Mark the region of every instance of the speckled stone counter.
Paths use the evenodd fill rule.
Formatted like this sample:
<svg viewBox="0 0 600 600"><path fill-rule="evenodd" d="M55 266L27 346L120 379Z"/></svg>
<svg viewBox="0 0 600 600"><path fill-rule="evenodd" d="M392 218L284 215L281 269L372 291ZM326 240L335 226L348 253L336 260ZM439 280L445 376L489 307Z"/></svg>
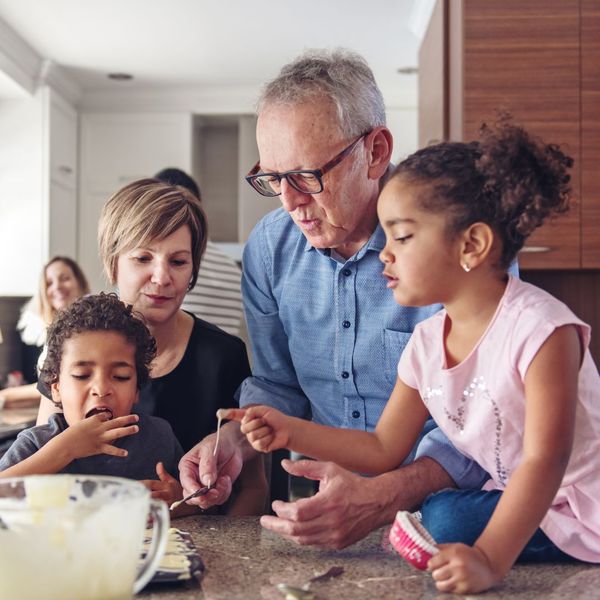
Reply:
<svg viewBox="0 0 600 600"><path fill-rule="evenodd" d="M429 574L416 571L391 550L387 541L387 529L381 529L355 545L340 551L326 551L296 546L261 528L258 518L206 517L182 518L173 522L173 526L191 533L206 568L201 584L152 585L138 596L141 600L226 599L251 599L282 600L285 596L274 586L279 583L301 585L315 575L335 566L343 567L344 571L339 577L310 585L316 599L391 599L452 598L457 596L438 593ZM552 565L516 566L502 584L482 596L486 599L511 598L577 599L600 598L600 567L592 567L578 564L565 566Z"/></svg>

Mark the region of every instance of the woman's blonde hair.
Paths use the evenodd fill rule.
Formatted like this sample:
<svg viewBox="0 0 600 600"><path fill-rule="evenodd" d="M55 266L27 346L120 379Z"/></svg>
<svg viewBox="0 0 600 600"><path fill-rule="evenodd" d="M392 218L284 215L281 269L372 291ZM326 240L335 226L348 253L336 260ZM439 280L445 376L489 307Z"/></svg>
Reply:
<svg viewBox="0 0 600 600"><path fill-rule="evenodd" d="M54 319L56 312L48 300L47 291L48 287L46 273L49 266L56 262L62 262L71 270L79 286L81 295L89 294L90 290L88 282L86 277L79 265L71 258L64 256L53 256L43 267L40 276L38 288L31 302L31 306L36 313L40 316L46 325L49 325Z"/></svg>
<svg viewBox="0 0 600 600"><path fill-rule="evenodd" d="M207 244L207 220L199 200L190 192L181 186L174 186L152 178L146 178L132 182L112 195L103 207L99 223L98 240L100 256L103 263L105 275L111 284L115 284L117 276L117 265L120 254L141 246L148 246L152 240L162 240L186 224L190 228L192 242L192 277L187 289L192 289L196 282L201 260Z"/></svg>

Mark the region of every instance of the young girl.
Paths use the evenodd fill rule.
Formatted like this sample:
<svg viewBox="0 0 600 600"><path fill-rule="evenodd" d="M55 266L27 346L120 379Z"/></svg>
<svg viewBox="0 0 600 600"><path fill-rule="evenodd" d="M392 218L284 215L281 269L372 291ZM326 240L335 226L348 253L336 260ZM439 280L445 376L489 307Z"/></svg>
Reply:
<svg viewBox="0 0 600 600"><path fill-rule="evenodd" d="M34 427L21 433L0 461L0 478L35 474L64 473L120 476L141 480L153 492L153 496L171 503L182 496L182 487L169 473L177 474L177 466L183 452L168 422L155 417L131 414L132 406L137 400L140 387L148 380L150 364L156 353L156 344L143 322L113 294L82 297L59 313L48 331L47 355L39 378L51 389L53 402L64 412L51 415L48 424ZM180 507L178 515L191 510L185 505Z"/></svg>
<svg viewBox="0 0 600 600"><path fill-rule="evenodd" d="M541 144L504 118L495 132L484 126L480 143L444 143L418 151L400 164L381 194L377 210L388 241L380 254L388 284L399 304L417 306L443 302L444 309L418 326L399 362L397 383L374 433L329 428L286 416L268 407L258 406L232 412L255 449L266 451L284 447L361 472L382 473L400 465L412 447L429 413L461 452L475 459L491 476L483 490L444 491L430 497L422 506L423 522L441 546L428 565L439 590L449 592L479 592L499 581L516 560L600 560L600 379L589 352L590 329L564 305L540 289L506 274L507 267L532 231L549 215L567 210L570 160L555 146Z"/></svg>

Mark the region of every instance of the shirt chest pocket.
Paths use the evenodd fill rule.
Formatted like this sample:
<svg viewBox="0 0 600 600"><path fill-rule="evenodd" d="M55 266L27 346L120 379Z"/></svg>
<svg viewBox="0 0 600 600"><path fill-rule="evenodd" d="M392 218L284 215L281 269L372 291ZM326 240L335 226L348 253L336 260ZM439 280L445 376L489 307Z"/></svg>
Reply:
<svg viewBox="0 0 600 600"><path fill-rule="evenodd" d="M397 378L397 368L400 357L410 338L411 333L398 331L389 329L383 329L384 361L384 370L387 381L393 386Z"/></svg>

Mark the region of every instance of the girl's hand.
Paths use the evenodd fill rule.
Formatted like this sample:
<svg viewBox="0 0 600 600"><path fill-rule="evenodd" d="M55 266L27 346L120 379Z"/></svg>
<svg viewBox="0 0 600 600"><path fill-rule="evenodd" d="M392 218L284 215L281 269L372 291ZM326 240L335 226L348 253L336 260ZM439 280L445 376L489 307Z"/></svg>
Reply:
<svg viewBox="0 0 600 600"><path fill-rule="evenodd" d="M500 580L501 576L496 573L483 551L476 546L472 547L464 544L442 544L438 546L440 552L431 558L428 563L428 570L432 572L432 576L439 591L463 594L480 592L489 588Z"/></svg>
<svg viewBox="0 0 600 600"><path fill-rule="evenodd" d="M242 409L229 409L226 418L237 421L241 423L241 432L245 434L248 441L255 450L266 453L281 448L287 448L290 443L290 418L274 408L262 405L257 405Z"/></svg>
<svg viewBox="0 0 600 600"><path fill-rule="evenodd" d="M181 499L183 495L182 487L177 479L174 478L166 471L162 462L158 462L156 466L156 472L158 476L159 480L141 480L147 489L151 491L151 497L165 501L169 506L174 502Z"/></svg>
<svg viewBox="0 0 600 600"><path fill-rule="evenodd" d="M109 419L107 413L100 413L87 418L69 427L55 439L61 438L65 446L72 455L71 460L101 454L106 454L125 458L128 454L127 450L112 445L117 439L137 433L140 428L135 424L140 418L135 414Z"/></svg>

